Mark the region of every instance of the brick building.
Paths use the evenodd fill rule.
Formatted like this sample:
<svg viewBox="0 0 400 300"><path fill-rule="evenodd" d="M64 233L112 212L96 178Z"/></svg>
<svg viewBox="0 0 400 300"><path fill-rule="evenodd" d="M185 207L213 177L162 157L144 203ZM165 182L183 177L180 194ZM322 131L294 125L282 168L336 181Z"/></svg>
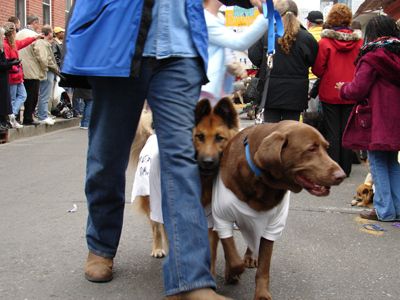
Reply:
<svg viewBox="0 0 400 300"><path fill-rule="evenodd" d="M6 22L10 16L15 16L19 18L21 23L21 29L26 25L26 19L28 15L33 14L37 15L40 19L40 25L48 24L53 27L60 27L65 28L65 21L72 4L73 0L0 0L0 26Z"/></svg>

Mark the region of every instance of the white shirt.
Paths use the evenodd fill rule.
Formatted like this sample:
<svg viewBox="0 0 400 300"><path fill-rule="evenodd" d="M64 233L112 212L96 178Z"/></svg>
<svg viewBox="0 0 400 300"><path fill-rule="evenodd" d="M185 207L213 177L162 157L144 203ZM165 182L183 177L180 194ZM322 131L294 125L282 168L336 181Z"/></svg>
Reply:
<svg viewBox="0 0 400 300"><path fill-rule="evenodd" d="M248 246L252 252L252 258L257 260L261 237L271 241L276 241L281 235L286 223L289 209L290 195L290 190L286 193L281 203L270 210L258 212L253 209L245 202L238 199L231 190L227 189L220 178L219 173L214 182L212 204L212 216L214 223L214 231L217 231L220 238L228 238L233 236L233 226L235 222L239 228Z"/></svg>

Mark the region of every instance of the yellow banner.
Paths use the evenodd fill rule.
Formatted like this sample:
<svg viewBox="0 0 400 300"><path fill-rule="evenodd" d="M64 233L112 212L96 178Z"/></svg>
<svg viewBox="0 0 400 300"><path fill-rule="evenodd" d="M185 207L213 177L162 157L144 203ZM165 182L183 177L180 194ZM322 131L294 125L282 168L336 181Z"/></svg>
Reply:
<svg viewBox="0 0 400 300"><path fill-rule="evenodd" d="M254 11L254 16L239 17L235 17L234 14L234 10L227 10L225 11L226 25L228 27L234 27L232 26L241 27L245 27L249 26L253 23L255 19L260 13L257 8Z"/></svg>

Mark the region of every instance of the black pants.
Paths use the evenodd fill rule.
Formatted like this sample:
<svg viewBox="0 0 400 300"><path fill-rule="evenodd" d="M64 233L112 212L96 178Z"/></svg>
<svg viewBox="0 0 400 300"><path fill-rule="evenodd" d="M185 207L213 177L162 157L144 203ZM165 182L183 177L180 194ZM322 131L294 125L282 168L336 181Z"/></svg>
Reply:
<svg viewBox="0 0 400 300"><path fill-rule="evenodd" d="M32 123L33 121L33 113L36 106L38 102L38 98L40 86L40 81L38 80L25 79L24 81L24 85L27 93L27 98L24 104L24 115L23 124Z"/></svg>
<svg viewBox="0 0 400 300"><path fill-rule="evenodd" d="M266 123L277 123L283 120L292 120L299 121L301 111L293 110L281 109L277 109L265 108L264 113L264 119Z"/></svg>
<svg viewBox="0 0 400 300"><path fill-rule="evenodd" d="M345 173L349 176L351 172L353 159L352 156L352 150L342 147L342 137L348 121L351 112L354 104L329 104L322 101L322 108L324 116L324 123L326 131L326 138L329 143L328 153L331 158L338 163Z"/></svg>

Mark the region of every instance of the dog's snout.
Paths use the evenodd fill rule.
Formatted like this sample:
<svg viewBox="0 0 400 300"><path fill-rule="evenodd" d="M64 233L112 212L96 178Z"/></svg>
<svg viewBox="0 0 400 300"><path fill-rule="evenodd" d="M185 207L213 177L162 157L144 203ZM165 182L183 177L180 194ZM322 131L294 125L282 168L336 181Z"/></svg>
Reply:
<svg viewBox="0 0 400 300"><path fill-rule="evenodd" d="M208 156L207 157L203 157L201 160L201 164L203 168L211 168L215 165L215 161L212 157Z"/></svg>
<svg viewBox="0 0 400 300"><path fill-rule="evenodd" d="M337 181L338 185L340 183L346 178L346 173L344 171L340 170L341 171L337 171L333 173L333 177L336 183Z"/></svg>

